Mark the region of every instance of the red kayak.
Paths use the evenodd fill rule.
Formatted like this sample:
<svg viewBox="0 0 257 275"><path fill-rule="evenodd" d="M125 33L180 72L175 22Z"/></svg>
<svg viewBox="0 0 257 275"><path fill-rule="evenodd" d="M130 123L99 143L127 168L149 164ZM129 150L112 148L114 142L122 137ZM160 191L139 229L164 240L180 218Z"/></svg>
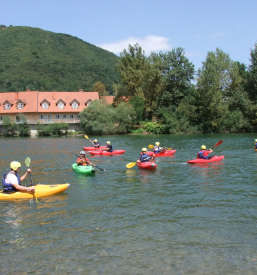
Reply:
<svg viewBox="0 0 257 275"><path fill-rule="evenodd" d="M143 169L150 169L152 170L157 168L157 164L154 162L146 161L148 162L143 162L137 163L137 166Z"/></svg>
<svg viewBox="0 0 257 275"><path fill-rule="evenodd" d="M125 150L113 150L113 152L104 151L100 150L96 151L90 151L88 152L92 155L103 155L107 156L112 155L121 154L125 153Z"/></svg>
<svg viewBox="0 0 257 275"><path fill-rule="evenodd" d="M86 151L90 151L99 150L99 148L97 148L92 146L90 147L84 147L82 148ZM106 149L108 147L104 146L100 146L100 149Z"/></svg>
<svg viewBox="0 0 257 275"><path fill-rule="evenodd" d="M187 163L193 164L198 163L207 163L220 161L224 159L224 155L220 155L222 156L215 156L210 159L205 159L199 158L187 161Z"/></svg>
<svg viewBox="0 0 257 275"><path fill-rule="evenodd" d="M154 153L155 155L155 157L164 157L172 155L177 151L175 150L164 150L166 151L162 151L158 153L155 153L152 151L147 152L147 153L149 156L153 156Z"/></svg>

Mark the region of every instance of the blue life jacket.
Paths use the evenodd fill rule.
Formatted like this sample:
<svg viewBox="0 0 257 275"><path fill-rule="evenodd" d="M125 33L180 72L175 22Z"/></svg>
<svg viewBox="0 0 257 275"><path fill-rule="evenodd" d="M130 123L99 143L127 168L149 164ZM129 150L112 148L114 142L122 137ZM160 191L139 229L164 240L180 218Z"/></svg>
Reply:
<svg viewBox="0 0 257 275"><path fill-rule="evenodd" d="M198 152L198 157L204 159L209 159L209 157L208 156L204 156L203 154L205 150L202 150Z"/></svg>
<svg viewBox="0 0 257 275"><path fill-rule="evenodd" d="M154 153L158 153L161 152L161 148L159 146L155 146L153 150Z"/></svg>
<svg viewBox="0 0 257 275"><path fill-rule="evenodd" d="M255 143L255 149L257 149L257 143Z"/></svg>
<svg viewBox="0 0 257 275"><path fill-rule="evenodd" d="M100 147L100 143L98 142L93 142L96 148L99 148Z"/></svg>
<svg viewBox="0 0 257 275"><path fill-rule="evenodd" d="M18 191L12 184L8 183L6 183L6 180L5 182L7 175L11 172L6 172L5 174L4 172L2 179L3 189L5 192L9 192L11 191L13 192ZM20 178L18 173L15 173L16 176L18 180L19 185L21 185L20 182Z"/></svg>
<svg viewBox="0 0 257 275"><path fill-rule="evenodd" d="M107 151L109 152L113 152L113 148L112 145L106 145L108 146L106 147L111 149Z"/></svg>
<svg viewBox="0 0 257 275"><path fill-rule="evenodd" d="M141 154L140 157L140 161L142 162L146 162L150 160L148 159L152 158L146 153L145 154Z"/></svg>

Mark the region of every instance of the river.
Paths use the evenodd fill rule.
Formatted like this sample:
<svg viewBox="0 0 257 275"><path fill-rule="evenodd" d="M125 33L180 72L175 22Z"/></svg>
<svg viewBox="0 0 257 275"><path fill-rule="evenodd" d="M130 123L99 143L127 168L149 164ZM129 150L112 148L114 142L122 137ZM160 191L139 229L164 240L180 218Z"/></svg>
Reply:
<svg viewBox="0 0 257 275"><path fill-rule="evenodd" d="M0 274L165 274L257 274L257 218L256 199L257 153L253 149L257 134L214 134L210 135L137 135L92 137L98 139L103 146L108 139L116 149L126 149L125 155L88 157L98 166L109 170L105 172L96 169L95 176L83 176L72 171L71 166L76 159L68 150L79 153L83 146L90 146L89 140L80 137L38 138L1 138L0 175L9 170L9 163L14 160L22 162L21 175L26 171L24 160L28 155L31 159L32 176L34 183L50 184L67 182L71 184L68 190L58 195L32 200L1 201L0 224L0 256ZM125 168L127 163L136 161L142 148L157 141L163 145L177 150L175 155L164 158L155 158L158 166L156 171L139 170L137 166L130 169ZM190 165L185 162L195 157L201 145L205 144L209 148L214 146L219 140L223 140L222 144L214 149L214 154L226 156L222 162L205 165ZM28 176L25 183L30 183Z"/></svg>

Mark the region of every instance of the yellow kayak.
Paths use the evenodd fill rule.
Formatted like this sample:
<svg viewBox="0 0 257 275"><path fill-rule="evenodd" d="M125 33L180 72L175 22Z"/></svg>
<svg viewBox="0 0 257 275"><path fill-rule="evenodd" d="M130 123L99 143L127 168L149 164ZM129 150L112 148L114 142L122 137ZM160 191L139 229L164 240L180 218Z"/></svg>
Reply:
<svg viewBox="0 0 257 275"><path fill-rule="evenodd" d="M47 185L39 184L35 186L35 197L39 198L40 197L48 196L60 193L66 190L70 185L69 183L65 183L63 184L59 184ZM9 194L0 192L0 200L20 199L30 199L34 198L33 194L19 191Z"/></svg>

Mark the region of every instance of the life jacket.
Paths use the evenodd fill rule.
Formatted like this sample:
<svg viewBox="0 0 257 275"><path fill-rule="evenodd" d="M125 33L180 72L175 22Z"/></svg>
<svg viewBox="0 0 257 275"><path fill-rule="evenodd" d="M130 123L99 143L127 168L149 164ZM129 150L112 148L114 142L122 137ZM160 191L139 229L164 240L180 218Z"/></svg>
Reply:
<svg viewBox="0 0 257 275"><path fill-rule="evenodd" d="M112 145L106 145L108 146L106 147L111 149L107 151L109 152L113 152L113 148Z"/></svg>
<svg viewBox="0 0 257 275"><path fill-rule="evenodd" d="M255 143L255 149L257 149L257 143Z"/></svg>
<svg viewBox="0 0 257 275"><path fill-rule="evenodd" d="M86 157L86 159L80 159L83 161L79 163L78 166L85 166L89 165L89 161Z"/></svg>
<svg viewBox="0 0 257 275"><path fill-rule="evenodd" d="M140 161L142 162L146 162L150 160L148 159L152 158L146 153L145 154L141 153L140 157Z"/></svg>
<svg viewBox="0 0 257 275"><path fill-rule="evenodd" d="M3 188L4 192L14 192L19 191L10 183L6 183L6 178L9 173L10 173L12 172L7 172L3 174L2 181ZM19 185L21 185L20 183L20 179L19 174L15 172L15 176L17 177Z"/></svg>
<svg viewBox="0 0 257 275"><path fill-rule="evenodd" d="M161 148L159 146L155 146L153 150L154 153L158 153L161 152Z"/></svg>
<svg viewBox="0 0 257 275"><path fill-rule="evenodd" d="M206 150L202 150L198 152L197 157L197 158L208 159L208 156L204 156L203 154L205 151Z"/></svg>
<svg viewBox="0 0 257 275"><path fill-rule="evenodd" d="M93 142L96 148L99 148L100 147L100 143L98 142Z"/></svg>

